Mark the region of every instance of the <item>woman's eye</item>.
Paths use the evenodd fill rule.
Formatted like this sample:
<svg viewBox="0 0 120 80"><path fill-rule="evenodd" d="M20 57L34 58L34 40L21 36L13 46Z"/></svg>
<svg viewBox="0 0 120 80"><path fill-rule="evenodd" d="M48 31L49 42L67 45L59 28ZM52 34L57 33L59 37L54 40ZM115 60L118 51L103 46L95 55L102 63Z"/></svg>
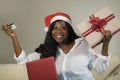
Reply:
<svg viewBox="0 0 120 80"><path fill-rule="evenodd" d="M62 30L66 30L68 28L65 26L61 26L60 28L56 27L53 28L53 30L57 30L61 29Z"/></svg>
<svg viewBox="0 0 120 80"><path fill-rule="evenodd" d="M57 29L57 27L52 28L55 29Z"/></svg>
<svg viewBox="0 0 120 80"><path fill-rule="evenodd" d="M62 29L67 29L66 26L63 26Z"/></svg>

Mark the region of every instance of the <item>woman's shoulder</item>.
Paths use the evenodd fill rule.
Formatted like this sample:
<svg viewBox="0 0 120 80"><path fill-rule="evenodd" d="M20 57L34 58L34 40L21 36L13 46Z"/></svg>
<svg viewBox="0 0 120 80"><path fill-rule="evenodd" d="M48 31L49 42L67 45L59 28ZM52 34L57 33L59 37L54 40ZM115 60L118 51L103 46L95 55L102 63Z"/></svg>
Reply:
<svg viewBox="0 0 120 80"><path fill-rule="evenodd" d="M75 42L78 42L85 41L85 38L81 37L76 39L75 38Z"/></svg>
<svg viewBox="0 0 120 80"><path fill-rule="evenodd" d="M88 43L85 39L84 37L79 37L81 38L77 38L75 41L76 43L81 44L87 46L89 46L90 47Z"/></svg>

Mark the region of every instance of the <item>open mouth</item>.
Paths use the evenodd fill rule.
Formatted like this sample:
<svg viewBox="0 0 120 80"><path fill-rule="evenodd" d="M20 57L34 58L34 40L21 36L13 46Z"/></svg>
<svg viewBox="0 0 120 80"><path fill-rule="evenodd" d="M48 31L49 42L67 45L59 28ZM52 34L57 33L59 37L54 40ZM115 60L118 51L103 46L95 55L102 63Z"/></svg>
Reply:
<svg viewBox="0 0 120 80"><path fill-rule="evenodd" d="M64 36L60 35L57 35L56 38L62 38Z"/></svg>
<svg viewBox="0 0 120 80"><path fill-rule="evenodd" d="M56 41L60 42L64 39L64 35L56 35L54 36Z"/></svg>

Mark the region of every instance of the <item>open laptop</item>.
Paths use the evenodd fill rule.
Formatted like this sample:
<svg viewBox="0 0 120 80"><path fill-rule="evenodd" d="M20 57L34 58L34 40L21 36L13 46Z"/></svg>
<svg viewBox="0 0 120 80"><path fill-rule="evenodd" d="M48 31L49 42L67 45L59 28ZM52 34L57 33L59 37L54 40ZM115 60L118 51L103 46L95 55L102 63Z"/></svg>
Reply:
<svg viewBox="0 0 120 80"><path fill-rule="evenodd" d="M33 61L29 62L26 63L27 71L29 80L58 80L56 69L54 59L54 57L47 57L49 58L45 58Z"/></svg>

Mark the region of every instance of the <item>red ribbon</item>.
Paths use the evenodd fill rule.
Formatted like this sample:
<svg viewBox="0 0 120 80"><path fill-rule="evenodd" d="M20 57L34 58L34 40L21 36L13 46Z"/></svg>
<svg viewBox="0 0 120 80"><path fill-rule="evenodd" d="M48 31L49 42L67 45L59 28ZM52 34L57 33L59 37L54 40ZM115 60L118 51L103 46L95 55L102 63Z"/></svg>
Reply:
<svg viewBox="0 0 120 80"><path fill-rule="evenodd" d="M93 14L91 17L90 15L90 19L89 23L93 24L92 25L91 27L93 31L99 32L100 30L100 33L102 28L103 30L103 26L107 24L107 21L104 19L100 19L99 17L95 17Z"/></svg>
<svg viewBox="0 0 120 80"><path fill-rule="evenodd" d="M91 28L90 28L82 34L84 37L85 37L94 31L99 32L103 34L103 32L104 28L103 28L107 23L108 22L114 18L115 18L114 14L111 14L105 18L100 19L99 17L96 17L93 15L88 18L90 18L89 23L91 24Z"/></svg>

